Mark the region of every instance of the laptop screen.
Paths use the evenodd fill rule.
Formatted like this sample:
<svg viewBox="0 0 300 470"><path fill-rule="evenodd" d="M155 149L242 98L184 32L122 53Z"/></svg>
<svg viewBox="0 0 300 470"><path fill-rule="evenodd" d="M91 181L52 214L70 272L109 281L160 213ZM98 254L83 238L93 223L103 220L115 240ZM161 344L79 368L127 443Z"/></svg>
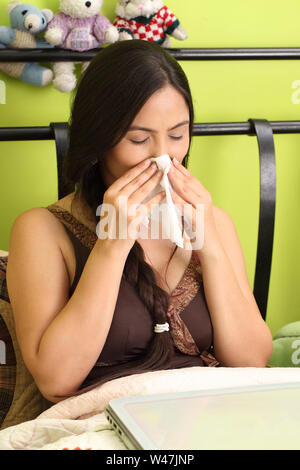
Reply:
<svg viewBox="0 0 300 470"><path fill-rule="evenodd" d="M274 449L300 449L299 429L300 425L300 384L284 384L277 386L252 387L184 393L179 393L138 397L130 397L113 401L122 400L123 412L115 410L126 426L126 415L129 419L127 423L134 422L135 426L134 435L153 443L153 449Z"/></svg>

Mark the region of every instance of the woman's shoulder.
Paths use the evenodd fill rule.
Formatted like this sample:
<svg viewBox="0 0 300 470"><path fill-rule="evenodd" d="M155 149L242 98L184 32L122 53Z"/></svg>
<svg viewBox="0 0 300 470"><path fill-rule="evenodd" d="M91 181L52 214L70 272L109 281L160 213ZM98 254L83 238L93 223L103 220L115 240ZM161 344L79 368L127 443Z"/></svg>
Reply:
<svg viewBox="0 0 300 470"><path fill-rule="evenodd" d="M26 210L20 213L16 218L13 223L13 227L18 226L24 225L32 227L32 234L37 231L42 230L46 225L49 229L51 225L55 225L55 218L51 212L45 207L35 207Z"/></svg>
<svg viewBox="0 0 300 470"><path fill-rule="evenodd" d="M63 198L45 207L34 207L27 210L18 215L13 224L13 228L20 226L23 228L28 227L28 229L32 234L32 236L37 236L42 235L48 237L53 237L58 241L65 238L65 231L61 222L60 218L55 215L55 210L50 209L60 209L68 213L72 214L72 210L71 210L74 193L71 193Z"/></svg>
<svg viewBox="0 0 300 470"><path fill-rule="evenodd" d="M33 252L38 253L48 249L61 250L64 233L63 227L57 218L45 207L33 207L22 212L15 218L10 231L10 238L9 242L10 248L9 252L11 256L14 250L17 254L21 250L23 254Z"/></svg>
<svg viewBox="0 0 300 470"><path fill-rule="evenodd" d="M68 211L70 210L73 197L74 193L71 193L63 198L45 207L41 206L28 209L19 214L13 223L29 223L34 221L39 220L43 223L49 224L50 223L55 224L56 219L51 212L47 207L56 206Z"/></svg>
<svg viewBox="0 0 300 470"><path fill-rule="evenodd" d="M237 233L235 224L232 218L228 212L224 209L218 206L213 205L213 212L214 218L216 225L216 227L219 233L222 238L232 235L233 231L235 234Z"/></svg>
<svg viewBox="0 0 300 470"><path fill-rule="evenodd" d="M213 205L213 213L216 220L216 221L221 222L225 219L229 217L230 217L227 211L219 206Z"/></svg>
<svg viewBox="0 0 300 470"><path fill-rule="evenodd" d="M13 224L10 234L10 238L9 265L16 266L32 265L33 261L40 263L50 272L63 273L64 278L64 283L70 285L70 275L74 277L75 269L75 262L73 252L72 244L64 227L60 220L45 207L35 207L22 212L16 219Z"/></svg>
<svg viewBox="0 0 300 470"><path fill-rule="evenodd" d="M30 241L30 243L36 243L37 248L41 244L46 244L51 243L59 245L60 249L65 236L65 232L61 223L55 215L45 207L34 207L20 213L14 221L11 230L10 237L18 238L25 243Z"/></svg>

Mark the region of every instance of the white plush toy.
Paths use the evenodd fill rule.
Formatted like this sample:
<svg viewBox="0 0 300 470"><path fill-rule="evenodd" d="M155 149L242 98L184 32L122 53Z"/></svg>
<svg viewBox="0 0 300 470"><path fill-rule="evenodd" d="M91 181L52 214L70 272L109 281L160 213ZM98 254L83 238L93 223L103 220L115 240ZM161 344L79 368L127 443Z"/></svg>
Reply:
<svg viewBox="0 0 300 470"><path fill-rule="evenodd" d="M118 28L120 40L140 39L157 43L167 48L171 48L171 41L169 35L179 40L183 40L187 39L187 34L181 25L177 17L173 14L169 8L163 4L162 0L119 0L116 9L116 18L113 25Z"/></svg>
<svg viewBox="0 0 300 470"><path fill-rule="evenodd" d="M103 0L60 0L60 6L59 11L48 25L46 31L45 38L50 44L66 49L77 51L84 51L96 48L100 46L104 43L111 43L116 42L119 38L119 34L117 28L113 26L109 20L99 12L103 4ZM55 88L62 92L68 92L74 89L76 85L76 77L74 73L74 62L58 62L53 65L54 77L53 84ZM84 71L90 62L85 62L82 69Z"/></svg>

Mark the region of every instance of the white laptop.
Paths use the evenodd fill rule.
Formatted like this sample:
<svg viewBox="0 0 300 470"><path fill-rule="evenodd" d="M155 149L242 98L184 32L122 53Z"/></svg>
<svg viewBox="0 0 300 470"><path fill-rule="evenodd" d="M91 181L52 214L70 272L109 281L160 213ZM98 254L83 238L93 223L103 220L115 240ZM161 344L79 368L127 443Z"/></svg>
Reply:
<svg viewBox="0 0 300 470"><path fill-rule="evenodd" d="M112 399L104 410L106 417L128 449L153 450L217 450L260 449L264 450L277 449L300 450L300 382L228 388L209 390L139 396Z"/></svg>

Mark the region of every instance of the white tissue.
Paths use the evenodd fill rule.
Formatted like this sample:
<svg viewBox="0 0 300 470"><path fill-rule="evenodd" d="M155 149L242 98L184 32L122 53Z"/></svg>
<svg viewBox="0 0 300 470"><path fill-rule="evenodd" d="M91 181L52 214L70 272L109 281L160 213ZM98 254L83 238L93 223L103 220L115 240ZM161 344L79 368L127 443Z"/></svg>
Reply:
<svg viewBox="0 0 300 470"><path fill-rule="evenodd" d="M181 221L179 217L182 214L174 204L170 192L170 187L174 190L167 175L171 166L171 160L168 154L154 158L150 158L151 161L157 163L158 169L164 173L160 182L142 203L146 202L163 189L165 190L166 196L161 202L160 204L155 204L149 215L146 216L141 223L146 227L149 225L150 220L159 221L160 208L163 204L162 230L163 237L168 238L177 245L182 248L183 248L184 241L181 232L182 232Z"/></svg>

